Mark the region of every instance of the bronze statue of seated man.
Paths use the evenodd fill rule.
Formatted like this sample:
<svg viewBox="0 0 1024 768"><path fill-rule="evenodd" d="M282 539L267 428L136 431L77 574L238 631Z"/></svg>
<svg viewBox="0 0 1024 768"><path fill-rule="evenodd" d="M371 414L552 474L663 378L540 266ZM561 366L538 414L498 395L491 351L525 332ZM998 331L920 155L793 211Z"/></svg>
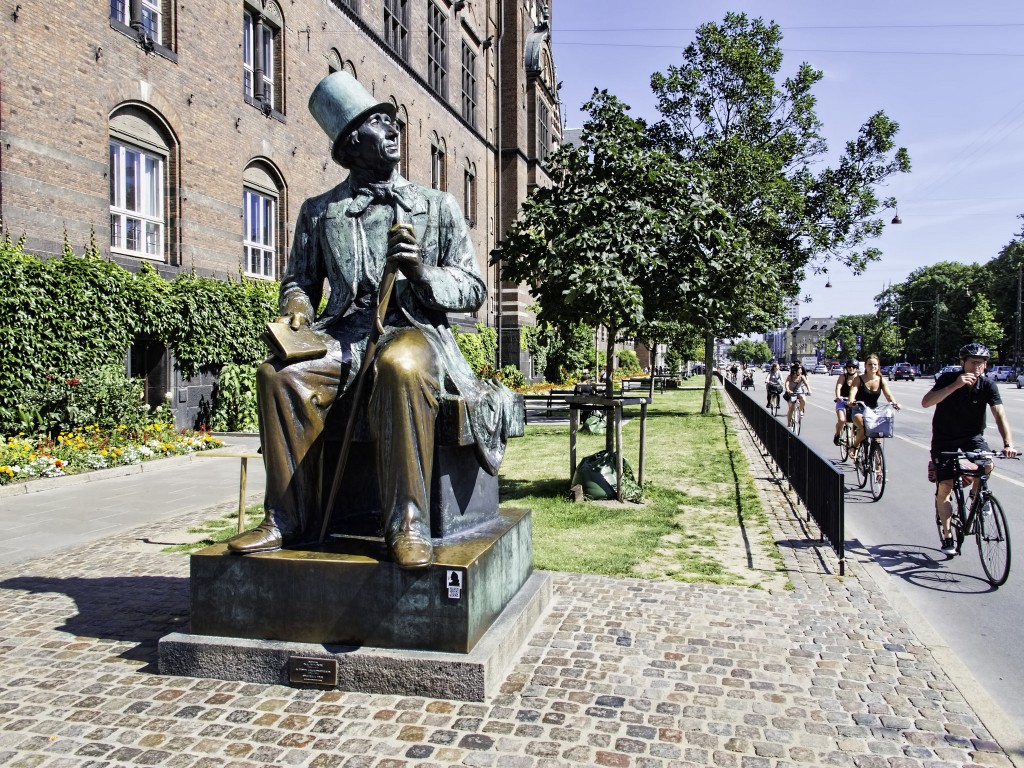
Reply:
<svg viewBox="0 0 1024 768"><path fill-rule="evenodd" d="M352 413L365 414L375 454L383 533L393 559L404 568L423 568L434 561L429 519L430 489L439 398L447 391L465 399L480 465L494 475L502 458L507 432L504 406L507 389L478 380L459 351L448 324L446 312L472 312L481 306L487 295L463 216L451 194L410 183L399 174L400 142L393 104L376 101L349 73L337 71L321 81L309 99L310 112L332 140L332 158L349 171L349 177L328 192L304 201L295 229L293 245L280 290L280 322L296 330L307 325L326 345L326 355L290 363L271 357L257 371L259 422L267 475L264 522L228 542L231 552L246 554L315 542L322 523L321 464L325 421L331 409L360 389L370 395L351 405ZM393 290L378 320L378 295L388 265L398 268ZM331 289L325 309L317 318L326 279ZM365 385L354 386L362 374Z"/></svg>

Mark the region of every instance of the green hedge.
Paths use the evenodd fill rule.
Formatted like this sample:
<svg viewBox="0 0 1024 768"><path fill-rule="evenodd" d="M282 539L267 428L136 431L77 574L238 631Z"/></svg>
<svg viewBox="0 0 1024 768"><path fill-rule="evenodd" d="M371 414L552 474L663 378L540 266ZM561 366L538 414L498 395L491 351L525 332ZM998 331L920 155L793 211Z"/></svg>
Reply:
<svg viewBox="0 0 1024 768"><path fill-rule="evenodd" d="M5 233L0 243L0 434L14 434L24 425L17 406L31 404L55 381L81 380L108 365L123 365L127 349L142 335L170 345L183 375L190 376L207 366L258 364L267 351L260 337L265 324L277 317L278 283L241 278L229 282L182 273L173 281L166 281L145 261L136 274L102 258L94 241L82 256L75 255L66 244L63 256L45 259L27 253Z"/></svg>

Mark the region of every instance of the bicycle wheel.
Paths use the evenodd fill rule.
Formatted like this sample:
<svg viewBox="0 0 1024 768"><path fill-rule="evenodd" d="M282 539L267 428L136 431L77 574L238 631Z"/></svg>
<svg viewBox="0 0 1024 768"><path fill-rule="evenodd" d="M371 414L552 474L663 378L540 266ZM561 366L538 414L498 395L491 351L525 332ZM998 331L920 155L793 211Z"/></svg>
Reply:
<svg viewBox="0 0 1024 768"><path fill-rule="evenodd" d="M869 453L871 449L869 441L865 441L861 445L854 463L855 470L858 488L864 488L868 479L868 470L867 472Z"/></svg>
<svg viewBox="0 0 1024 768"><path fill-rule="evenodd" d="M997 587L1005 583L1009 575L1011 554L1010 537L1007 522L1000 504L994 495L989 494L983 500L986 506L979 509L976 520L975 531L982 567L991 584Z"/></svg>
<svg viewBox="0 0 1024 768"><path fill-rule="evenodd" d="M880 443L873 443L871 450L867 457L867 474L870 492L874 501L878 501L882 497L885 488L886 474L885 461L883 447Z"/></svg>
<svg viewBox="0 0 1024 768"><path fill-rule="evenodd" d="M843 463L848 459L852 442L852 427L848 424L844 424L844 425L840 432L839 444L841 460Z"/></svg>

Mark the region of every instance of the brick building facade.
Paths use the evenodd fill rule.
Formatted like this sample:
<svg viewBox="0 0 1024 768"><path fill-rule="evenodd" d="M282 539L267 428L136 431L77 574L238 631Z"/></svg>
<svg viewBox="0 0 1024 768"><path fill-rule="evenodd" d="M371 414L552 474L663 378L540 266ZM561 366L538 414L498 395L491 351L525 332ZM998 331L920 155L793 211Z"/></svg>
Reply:
<svg viewBox="0 0 1024 768"><path fill-rule="evenodd" d="M420 184L449 190L463 207L491 296L476 316L457 319L501 328L502 360L530 368L519 348L519 328L532 322L524 289L502 283L489 257L532 186L548 183L543 160L560 139L561 121L550 41L550 4L539 0L113 0L106 2L21 0L0 17L0 217L14 236L26 235L26 249L44 255L62 251L64 231L78 250L95 234L103 252L131 270L146 259L168 278L182 269L215 276L279 277L290 246L291 232L301 201L340 182L346 173L329 160L328 141L305 107L309 94L320 79L335 69L348 69L378 98L395 103L403 130L403 175ZM169 389L184 390L190 383L173 380L173 368L141 340L134 372L164 377Z"/></svg>

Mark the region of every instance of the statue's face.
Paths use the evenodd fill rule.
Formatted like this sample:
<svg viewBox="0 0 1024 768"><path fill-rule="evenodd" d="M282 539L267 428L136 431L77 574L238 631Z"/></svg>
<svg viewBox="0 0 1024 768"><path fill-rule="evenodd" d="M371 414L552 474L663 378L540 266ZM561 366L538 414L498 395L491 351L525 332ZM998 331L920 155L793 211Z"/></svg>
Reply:
<svg viewBox="0 0 1024 768"><path fill-rule="evenodd" d="M358 141L350 147L349 154L354 166L361 166L367 168L392 168L400 161L400 147L398 127L392 117L383 111L369 114L357 130Z"/></svg>

